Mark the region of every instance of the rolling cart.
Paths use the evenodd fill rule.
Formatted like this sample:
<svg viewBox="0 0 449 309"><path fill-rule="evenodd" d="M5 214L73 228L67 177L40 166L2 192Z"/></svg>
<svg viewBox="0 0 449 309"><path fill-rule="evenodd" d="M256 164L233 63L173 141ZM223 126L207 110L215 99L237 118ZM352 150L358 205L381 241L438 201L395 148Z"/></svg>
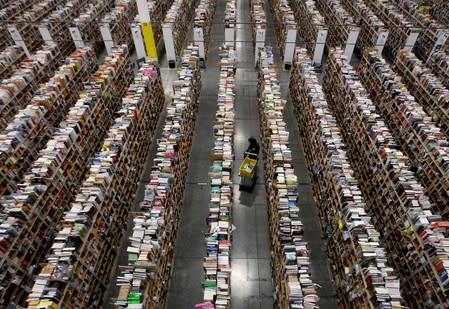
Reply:
<svg viewBox="0 0 449 309"><path fill-rule="evenodd" d="M239 172L240 180L240 188L252 189L254 185L256 179L257 169L258 155L253 153L246 152L244 153L245 157L241 165L240 166Z"/></svg>

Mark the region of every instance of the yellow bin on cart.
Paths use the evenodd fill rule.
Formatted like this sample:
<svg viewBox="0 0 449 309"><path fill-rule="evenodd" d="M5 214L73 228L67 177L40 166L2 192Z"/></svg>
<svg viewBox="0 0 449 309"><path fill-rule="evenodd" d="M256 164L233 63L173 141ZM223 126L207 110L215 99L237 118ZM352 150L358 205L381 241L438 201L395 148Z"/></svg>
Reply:
<svg viewBox="0 0 449 309"><path fill-rule="evenodd" d="M257 159L250 158L249 156L245 156L245 157L240 167L239 173L240 177L240 186L242 187L246 187L251 188L253 185L256 178L257 163Z"/></svg>

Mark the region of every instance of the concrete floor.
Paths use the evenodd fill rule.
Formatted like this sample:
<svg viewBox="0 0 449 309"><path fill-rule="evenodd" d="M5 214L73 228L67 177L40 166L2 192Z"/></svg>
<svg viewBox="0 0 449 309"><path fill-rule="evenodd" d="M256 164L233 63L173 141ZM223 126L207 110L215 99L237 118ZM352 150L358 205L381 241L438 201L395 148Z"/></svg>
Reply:
<svg viewBox="0 0 449 309"><path fill-rule="evenodd" d="M259 178L252 193L242 192L238 189L238 168L240 164L250 136L259 137L259 121L256 96L257 74L254 68L254 54L252 42L248 0L237 0L238 11L237 42L238 67L236 77L237 93L235 103L236 114L234 148L236 158L233 171L234 189L233 223L236 229L233 233L231 262L232 270L231 285L232 307L238 309L270 309L275 307L273 296L274 292L271 280L271 250L268 229L267 205L263 183L263 171L260 163L258 172ZM202 301L202 289L201 284L204 280L204 272L202 266L203 258L206 254L204 235L207 230L205 220L208 214L209 188L208 170L210 165L209 157L213 142L212 122L215 117L219 68L218 48L224 41L224 28L223 24L225 1L219 0L214 18L206 70L202 72L202 91L193 142L186 187L184 203L175 248L175 256L168 297L168 309L193 308L194 304ZM337 303L326 255L321 239L321 230L316 207L313 201L311 188L296 122L289 102L286 107L285 118L290 134L290 146L293 152L295 169L299 184L299 204L305 229L305 238L308 242L312 258L312 280L323 287L317 292L321 298L319 308L337 308ZM154 139L141 183L136 194L136 201L132 209L138 211L138 204L143 198L144 185L149 175L156 148ZM277 48L274 48L282 94L289 101L288 88L290 72L283 71ZM168 70L165 57L161 57L161 70L166 94L171 95L171 83L176 77L176 71ZM123 238L118 259L118 265L127 263L126 248L132 222L131 217L128 228ZM117 291L115 285L116 271L108 288L103 308L110 308ZM277 46L269 12L267 12L268 24L266 39L267 44ZM160 136L165 112L163 112L155 137Z"/></svg>

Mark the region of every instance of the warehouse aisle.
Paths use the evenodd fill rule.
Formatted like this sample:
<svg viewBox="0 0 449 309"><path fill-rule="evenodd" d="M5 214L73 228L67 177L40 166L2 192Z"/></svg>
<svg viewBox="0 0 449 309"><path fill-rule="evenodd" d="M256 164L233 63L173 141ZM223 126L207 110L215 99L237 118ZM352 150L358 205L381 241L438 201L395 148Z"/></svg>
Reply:
<svg viewBox="0 0 449 309"><path fill-rule="evenodd" d="M208 215L210 195L209 190L208 174L210 163L210 150L213 146L213 138L212 125L217 107L217 85L219 78L219 62L218 47L224 42L224 26L222 22L224 17L225 1L218 1L211 32L211 39L207 61L207 70L202 72L202 87L196 126L193 137L193 141L184 197L184 203L178 229L173 268L170 283L167 306L168 309L193 308L195 304L203 301L202 283L205 278L203 267L203 259L206 254L205 234L207 230L206 219ZM191 42L192 36L188 36L187 41Z"/></svg>
<svg viewBox="0 0 449 309"><path fill-rule="evenodd" d="M252 28L250 23L249 6L249 0L239 0L237 4L237 43L238 67L236 77L237 94L235 102L236 120L235 124L236 132L234 141L235 159L233 175L234 179L234 192L233 223L237 229L233 232L231 264L232 268L231 287L232 307L242 309L258 309L273 308L273 290L271 278L271 248L269 236L267 206L264 183L263 162L258 163L258 180L252 193L239 191L239 181L238 170L243 158L243 153L248 146L248 138L254 135L260 143L260 133L257 96L257 73L254 67L255 61L252 43Z"/></svg>
<svg viewBox="0 0 449 309"><path fill-rule="evenodd" d="M284 71L280 55L272 22L271 15L267 7L267 18L268 28L266 34L266 42L272 45L278 70L278 78L281 83L281 89L282 97L288 101L284 115L284 120L289 131L289 144L292 151L295 173L298 178L299 208L302 221L304 225L304 237L308 244L311 253L312 267L312 281L322 287L317 291L320 298L319 306L323 309L332 309L337 308L337 303L336 292L334 287L327 256L324 245L321 238L322 233L319 219L318 210L313 200L311 182L307 172L307 168L298 128L298 124L294 115L289 94L290 71Z"/></svg>

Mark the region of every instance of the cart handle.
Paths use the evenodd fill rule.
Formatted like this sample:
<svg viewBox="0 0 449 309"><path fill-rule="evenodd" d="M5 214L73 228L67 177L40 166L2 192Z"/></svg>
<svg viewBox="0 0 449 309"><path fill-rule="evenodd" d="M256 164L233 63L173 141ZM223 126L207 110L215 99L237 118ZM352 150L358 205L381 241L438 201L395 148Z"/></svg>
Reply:
<svg viewBox="0 0 449 309"><path fill-rule="evenodd" d="M249 152L244 152L244 155L253 155L257 157L258 157L258 154Z"/></svg>

